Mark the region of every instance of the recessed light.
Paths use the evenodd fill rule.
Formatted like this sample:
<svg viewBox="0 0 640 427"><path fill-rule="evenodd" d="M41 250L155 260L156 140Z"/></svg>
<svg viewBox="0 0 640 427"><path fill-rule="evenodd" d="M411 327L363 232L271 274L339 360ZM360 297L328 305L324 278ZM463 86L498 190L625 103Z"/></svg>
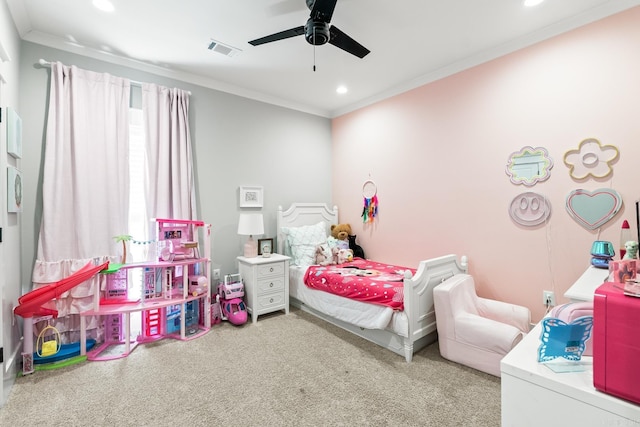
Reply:
<svg viewBox="0 0 640 427"><path fill-rule="evenodd" d="M524 6L528 7L532 7L538 5L544 1L545 0L524 0Z"/></svg>
<svg viewBox="0 0 640 427"><path fill-rule="evenodd" d="M110 0L93 0L93 5L97 8L101 10L106 12L110 12L114 11L114 6Z"/></svg>
<svg viewBox="0 0 640 427"><path fill-rule="evenodd" d="M344 94L348 92L348 90L346 86L342 85L337 87L336 92L339 94Z"/></svg>

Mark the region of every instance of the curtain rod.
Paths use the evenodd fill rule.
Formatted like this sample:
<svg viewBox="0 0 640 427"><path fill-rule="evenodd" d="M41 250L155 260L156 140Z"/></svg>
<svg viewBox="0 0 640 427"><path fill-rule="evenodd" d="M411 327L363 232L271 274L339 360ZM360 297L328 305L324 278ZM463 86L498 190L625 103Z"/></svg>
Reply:
<svg viewBox="0 0 640 427"><path fill-rule="evenodd" d="M38 62L41 66L46 67L50 67L52 63L41 58ZM137 81L131 80L129 79L131 84L135 86L141 87L142 85L142 83ZM188 94L191 95L191 91L187 91Z"/></svg>

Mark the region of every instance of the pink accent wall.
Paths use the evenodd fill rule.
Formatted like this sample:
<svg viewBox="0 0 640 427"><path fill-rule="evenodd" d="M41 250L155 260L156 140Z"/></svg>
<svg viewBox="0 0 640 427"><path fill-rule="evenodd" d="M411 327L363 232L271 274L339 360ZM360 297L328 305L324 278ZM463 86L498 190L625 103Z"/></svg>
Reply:
<svg viewBox="0 0 640 427"><path fill-rule="evenodd" d="M341 221L350 223L368 257L407 266L416 266L419 260L451 253L467 255L481 296L520 304L531 308L533 321L543 317L542 290L554 290L558 304L567 301L562 295L590 264L590 250L593 240L609 240L618 248L622 220L627 219L635 232L635 202L640 196L640 6L484 64L334 119L332 125L333 151L333 202L340 207ZM565 210L566 196L576 189L614 188L625 201L618 215L599 230L591 231L580 226ZM620 150L620 158L613 166L613 174L605 179L573 180L563 160L564 154L588 138L596 138L604 145L614 145ZM512 184L504 170L510 154L528 145L547 147L554 163L549 180L530 187ZM547 196L553 212L546 223L535 227L518 226L509 216L508 208L514 196L530 190ZM362 223L362 183L371 177L378 184L379 216L373 225Z"/></svg>

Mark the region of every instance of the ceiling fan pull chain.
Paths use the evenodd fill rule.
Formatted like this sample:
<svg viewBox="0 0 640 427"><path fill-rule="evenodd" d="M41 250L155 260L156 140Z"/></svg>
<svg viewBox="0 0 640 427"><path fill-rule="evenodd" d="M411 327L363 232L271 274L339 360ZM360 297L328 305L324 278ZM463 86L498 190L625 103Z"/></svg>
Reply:
<svg viewBox="0 0 640 427"><path fill-rule="evenodd" d="M316 49L315 38L316 30L314 26L313 31L313 70L315 73L316 69Z"/></svg>

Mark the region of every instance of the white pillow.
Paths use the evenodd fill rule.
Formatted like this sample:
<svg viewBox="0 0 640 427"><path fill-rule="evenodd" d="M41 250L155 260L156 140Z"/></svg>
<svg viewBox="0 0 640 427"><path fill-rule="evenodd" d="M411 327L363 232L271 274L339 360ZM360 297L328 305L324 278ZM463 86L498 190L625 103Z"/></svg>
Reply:
<svg viewBox="0 0 640 427"><path fill-rule="evenodd" d="M292 263L299 266L306 266L314 264L315 258L315 253L317 246L326 242L326 223L322 221L314 225L297 227L283 227L282 232L287 235L287 242L291 251Z"/></svg>

